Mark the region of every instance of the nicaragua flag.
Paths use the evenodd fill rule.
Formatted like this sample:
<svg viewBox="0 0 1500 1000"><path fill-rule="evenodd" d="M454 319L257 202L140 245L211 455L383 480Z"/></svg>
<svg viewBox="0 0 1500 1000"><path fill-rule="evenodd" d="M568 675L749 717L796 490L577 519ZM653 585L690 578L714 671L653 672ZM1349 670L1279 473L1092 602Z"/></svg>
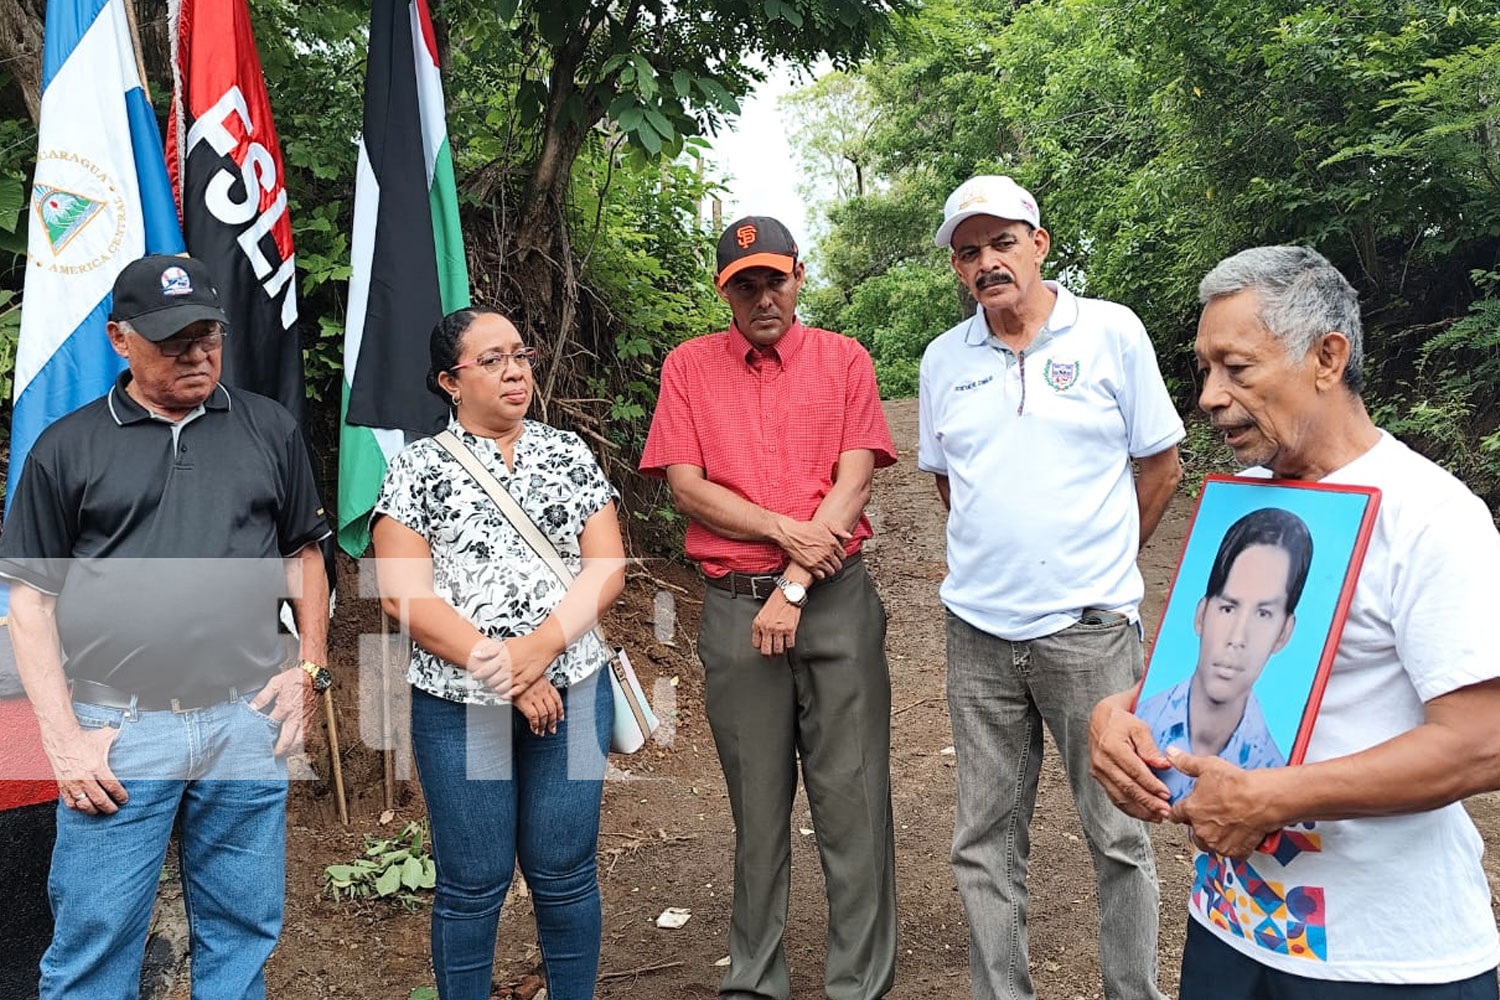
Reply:
<svg viewBox="0 0 1500 1000"><path fill-rule="evenodd" d="M48 0L46 14L37 162L31 199L22 322L17 349L7 508L35 439L50 422L103 395L124 364L109 345L105 329L114 279L126 264L148 253L182 253L184 246L166 172L160 134L141 82L123 0Z"/></svg>
<svg viewBox="0 0 1500 1000"><path fill-rule="evenodd" d="M369 543L368 521L388 462L403 447L406 434L427 435L442 428L447 408L426 389L429 332L444 313L469 305L469 289L435 40L426 0L375 0L372 11L363 129L358 156L349 305L345 336L343 407L339 455L338 543L353 557L362 556Z"/></svg>

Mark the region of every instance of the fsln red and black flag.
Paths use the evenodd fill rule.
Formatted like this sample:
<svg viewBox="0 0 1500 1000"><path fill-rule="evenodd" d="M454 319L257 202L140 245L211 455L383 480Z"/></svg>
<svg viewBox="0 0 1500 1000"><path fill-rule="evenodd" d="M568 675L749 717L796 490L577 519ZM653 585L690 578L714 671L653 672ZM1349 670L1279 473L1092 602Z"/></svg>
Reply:
<svg viewBox="0 0 1500 1000"><path fill-rule="evenodd" d="M173 46L174 92L166 146L168 167L181 211L187 251L211 266L230 319L230 335L225 341L223 378L227 383L274 398L301 419L304 394L302 355L298 331L294 258L282 157L245 0L170 0L169 11Z"/></svg>

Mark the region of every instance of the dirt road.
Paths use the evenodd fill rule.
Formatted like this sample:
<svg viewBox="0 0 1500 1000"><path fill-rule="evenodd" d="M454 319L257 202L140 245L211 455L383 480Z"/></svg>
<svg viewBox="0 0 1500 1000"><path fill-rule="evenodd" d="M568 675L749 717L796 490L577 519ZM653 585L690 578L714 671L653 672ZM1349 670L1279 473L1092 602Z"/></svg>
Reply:
<svg viewBox="0 0 1500 1000"><path fill-rule="evenodd" d="M612 624L646 678L676 678L677 726L671 743L620 762L632 773L607 785L600 858L604 903L603 998L714 997L726 949L733 834L726 792L702 710L701 671L693 649L700 584L684 569L658 566L634 581ZM968 996L967 934L947 858L954 808L954 761L943 687L943 629L937 589L944 573L942 512L929 477L915 468L916 405L907 399L886 404L901 462L877 474L871 511L877 538L865 551L889 614L889 654L893 691L892 758L900 913L900 961L893 999L960 998ZM381 903L337 904L316 894L322 867L359 855L361 832L384 833L422 812L414 783L403 788L393 823L378 827L379 787L374 755L357 747L345 757L357 789L350 830L334 821L324 783L308 782L295 796L289 855L287 928L267 974L270 996L292 1000L331 997L408 999L413 989L431 984L425 910L409 914ZM1092 872L1065 779L1049 746L1033 829L1031 874L1031 961L1039 997L1062 1000L1100 997ZM793 886L786 942L795 997L821 997L825 907L811 820L800 792L794 816ZM1154 839L1162 889L1161 983L1174 993L1191 868L1190 850L1183 832L1164 827ZM514 895L505 908L495 970L496 996L526 995L539 965L528 898ZM1141 559L1149 594L1144 614L1153 626L1179 551L1192 503L1179 496ZM663 589L674 595L679 624L669 645L655 641L655 593ZM1492 848L1500 842L1500 805L1491 796L1470 804ZM654 920L668 906L687 907L692 916L681 930L658 930ZM1500 885L1500 869L1490 857L1491 885ZM347 647L338 654L346 671L355 656Z"/></svg>

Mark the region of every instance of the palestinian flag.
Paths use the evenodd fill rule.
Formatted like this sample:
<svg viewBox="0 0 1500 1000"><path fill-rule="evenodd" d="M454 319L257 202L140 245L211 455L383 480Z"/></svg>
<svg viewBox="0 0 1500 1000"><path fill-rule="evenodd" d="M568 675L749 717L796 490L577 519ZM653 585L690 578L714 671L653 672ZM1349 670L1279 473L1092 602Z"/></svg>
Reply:
<svg viewBox="0 0 1500 1000"><path fill-rule="evenodd" d="M225 340L223 381L275 399L301 420L304 398L302 354L297 322L295 267L283 162L245 0L170 0L169 13L173 51L174 91L166 147L168 168L181 210L184 236L189 253L210 266L229 318L231 336Z"/></svg>
<svg viewBox="0 0 1500 1000"><path fill-rule="evenodd" d="M349 307L345 335L343 413L340 444L338 522L339 545L353 557L362 556L369 542L368 520L388 461L401 449L408 435L428 435L442 428L447 409L426 388L429 331L445 313L469 304L469 289L434 34L426 0L375 0L372 8L363 129L358 158Z"/></svg>

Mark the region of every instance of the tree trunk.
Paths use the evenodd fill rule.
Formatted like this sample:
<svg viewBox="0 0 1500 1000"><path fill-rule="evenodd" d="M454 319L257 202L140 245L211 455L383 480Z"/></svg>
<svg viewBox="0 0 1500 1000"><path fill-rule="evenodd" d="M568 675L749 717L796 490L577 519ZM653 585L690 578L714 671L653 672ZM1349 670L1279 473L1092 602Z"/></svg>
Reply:
<svg viewBox="0 0 1500 1000"><path fill-rule="evenodd" d="M158 114L164 114L171 100L172 76L170 31L167 0L133 0L141 59L147 75L147 91Z"/></svg>
<svg viewBox="0 0 1500 1000"><path fill-rule="evenodd" d="M593 26L584 26L559 52L550 73L543 146L531 173L510 245L514 252L513 281L518 294L523 337L545 347L550 360L537 396L543 420L577 323L578 279L563 207L574 163L588 134L580 120L563 121L568 102L579 97L574 75ZM584 107L581 121L593 122L603 115L603 107Z"/></svg>
<svg viewBox="0 0 1500 1000"><path fill-rule="evenodd" d="M35 126L39 121L46 0L0 0L0 61L9 71L15 80L25 112ZM170 89L170 41L167 19L167 0L134 0L133 5L139 30L142 54L154 103L159 103Z"/></svg>
<svg viewBox="0 0 1500 1000"><path fill-rule="evenodd" d="M17 84L25 111L33 124L37 123L40 109L43 44L43 34L46 0L0 0L0 61L10 72Z"/></svg>

